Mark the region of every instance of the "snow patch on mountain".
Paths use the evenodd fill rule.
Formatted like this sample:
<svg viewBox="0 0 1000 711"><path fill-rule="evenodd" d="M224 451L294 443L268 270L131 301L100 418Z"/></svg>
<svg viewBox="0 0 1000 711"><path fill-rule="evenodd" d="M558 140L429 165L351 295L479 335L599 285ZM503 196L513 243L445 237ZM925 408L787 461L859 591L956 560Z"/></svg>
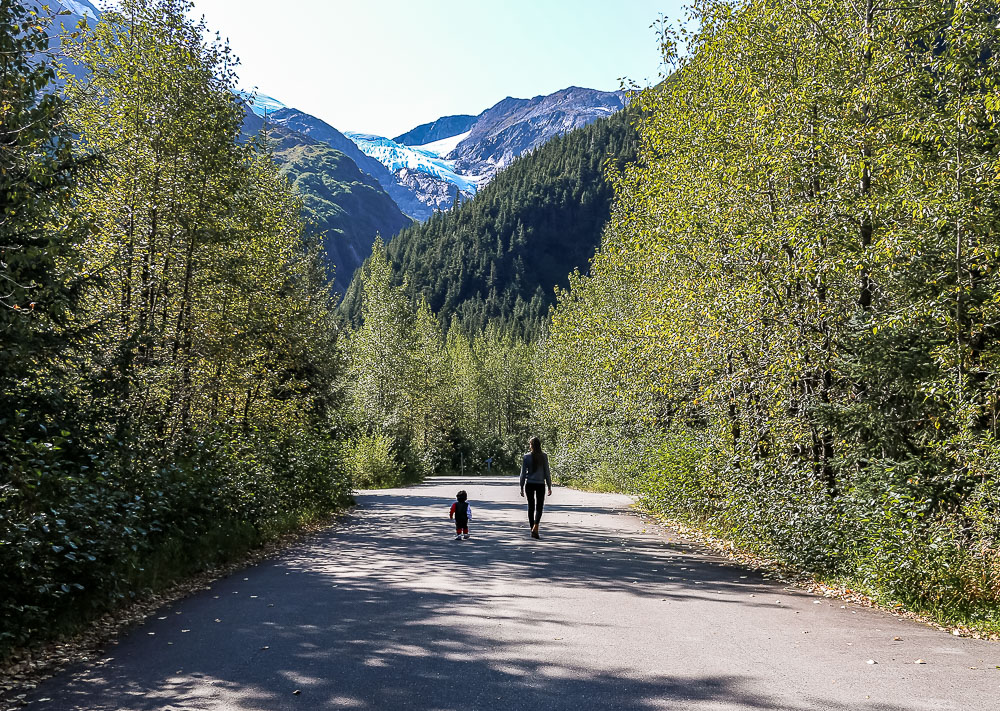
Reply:
<svg viewBox="0 0 1000 711"><path fill-rule="evenodd" d="M448 154L455 150L458 144L470 135L471 130L460 134L421 145L411 146L415 150L426 152L441 158L447 158Z"/></svg>
<svg viewBox="0 0 1000 711"><path fill-rule="evenodd" d="M265 118L279 110L289 108L278 100L265 94L248 92L243 90L237 90L235 93L243 99L250 107L254 114L260 117Z"/></svg>
<svg viewBox="0 0 1000 711"><path fill-rule="evenodd" d="M406 168L433 176L457 186L461 191L474 194L478 187L476 179L454 172L454 162L441 158L438 153L414 147L405 146L385 137L361 133L345 132L345 135L353 141L363 153L379 161L394 173Z"/></svg>
<svg viewBox="0 0 1000 711"><path fill-rule="evenodd" d="M86 0L57 0L64 8L77 15L82 16L88 15L94 18L99 18L101 14L91 3Z"/></svg>

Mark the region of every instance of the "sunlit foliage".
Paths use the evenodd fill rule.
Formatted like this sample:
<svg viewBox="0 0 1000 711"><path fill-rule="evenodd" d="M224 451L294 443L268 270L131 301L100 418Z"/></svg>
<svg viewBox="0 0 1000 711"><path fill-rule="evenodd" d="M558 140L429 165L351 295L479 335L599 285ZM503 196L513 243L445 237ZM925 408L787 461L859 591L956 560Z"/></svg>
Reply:
<svg viewBox="0 0 1000 711"><path fill-rule="evenodd" d="M824 574L845 576L890 599L970 611L1000 602L997 466L998 331L997 268L1000 251L997 144L998 17L993 3L924 1L900 6L838 0L708 2L695 4L692 36L663 35L665 58L676 70L670 80L643 93L640 161L618 177L615 210L589 277L576 276L556 309L543 356L543 418L558 434L560 468L569 479L627 488L661 511L710 525L733 539ZM677 58L677 39L683 39L689 54Z"/></svg>
<svg viewBox="0 0 1000 711"><path fill-rule="evenodd" d="M4 431L14 431L17 445L3 448L0 607L5 618L0 651L111 606L213 561L226 558L299 521L345 504L351 483L339 460L341 357L321 252L303 232L299 201L268 155L238 141L244 110L234 97L233 61L224 45L204 42L204 27L187 20L190 4L176 0L123 0L66 46L87 79L65 76L65 100L53 95L51 56L42 65L24 61L41 32L3 3L4 35L11 118L31 123L8 161L25 169L5 173L6 194L25 203L9 224L26 236L23 245L10 244L4 277L22 284L3 304L5 362L8 348L25 349L18 368L3 371L4 392L28 392L52 413L37 421L45 407L4 413ZM27 367L53 355L52 339L58 339L61 376ZM82 162L87 171L72 178L73 161ZM73 220L88 227L81 235L71 229Z"/></svg>

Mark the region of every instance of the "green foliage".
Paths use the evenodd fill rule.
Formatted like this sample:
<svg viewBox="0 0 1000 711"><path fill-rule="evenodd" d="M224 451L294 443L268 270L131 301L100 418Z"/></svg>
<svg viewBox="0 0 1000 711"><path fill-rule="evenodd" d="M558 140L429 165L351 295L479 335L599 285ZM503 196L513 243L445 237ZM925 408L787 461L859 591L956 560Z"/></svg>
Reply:
<svg viewBox="0 0 1000 711"><path fill-rule="evenodd" d="M576 476L598 480L602 470L583 461L618 441L629 445L626 489L640 493L650 507L709 526L735 540L824 575L846 578L885 598L970 616L1000 603L996 484L997 310L1000 209L997 197L998 40L995 7L979 2L920 2L899 8L825 0L791 4L755 1L697 3L693 36L664 35L664 55L678 67L671 80L643 93L638 102L642 140L639 161L619 176L613 217L589 277L576 276L561 297L541 356L542 418L558 435L558 467L584 467ZM680 38L691 53L681 62L672 51Z"/></svg>
<svg viewBox="0 0 1000 711"><path fill-rule="evenodd" d="M481 332L489 324L527 338L540 334L557 285L565 286L568 272L585 268L595 249L609 214L613 190L606 179L606 162L628 163L634 156L636 137L623 112L552 140L499 173L477 196L448 213L438 213L425 223L405 229L388 244L388 255L394 265L393 280L398 286L407 280L407 293L414 304L423 298L446 325L456 315L471 333ZM357 324L361 318L360 277L356 277L340 308Z"/></svg>
<svg viewBox="0 0 1000 711"><path fill-rule="evenodd" d="M3 233L0 254L0 450L20 451L22 444L14 433L15 422L33 432L62 409L63 351L77 334L71 316L77 303L83 279L77 269L75 249L88 233L72 201L72 188L86 166L73 155L70 130L65 123L65 103L60 97L44 91L55 76L46 33L54 18L37 14L19 3L5 3L0 8L0 224ZM39 378L49 378L47 393Z"/></svg>
<svg viewBox="0 0 1000 711"><path fill-rule="evenodd" d="M382 442L391 442L384 451L398 453L400 470L395 476L366 474L359 479L369 485L381 482L387 485L432 474L460 470L464 460L470 473L479 471L484 460L492 455L501 466L513 467L529 436L527 424L530 415L534 347L493 326L474 338L466 335L454 323L445 338L438 320L425 301L415 311L410 307L405 286L392 285L393 269L379 239L360 274L359 296L362 300L362 323L349 337L348 387L353 397L353 420L358 432L359 462L347 464L353 469L368 467L369 451L382 451Z"/></svg>
<svg viewBox="0 0 1000 711"><path fill-rule="evenodd" d="M393 487L403 483L402 477L403 469L394 452L395 443L391 437L383 433L369 434L362 433L355 439L349 441L345 447L344 456L355 487L364 489Z"/></svg>
<svg viewBox="0 0 1000 711"><path fill-rule="evenodd" d="M65 123L65 103L45 90L56 76L45 33L54 18L33 12L19 2L0 5L0 208L3 238L0 247L0 568L4 573L2 584L17 583L36 570L43 572L58 565L73 549L53 561L52 546L66 546L59 528L48 527L46 506L50 493L64 486L76 468L68 463L79 456L66 425L73 404L68 402L70 348L80 333L73 319L84 277L76 270L76 248L88 232L73 204L72 189L85 167L72 153L71 134ZM76 583L67 577L56 581L43 575L30 583L45 589L0 588L0 611L6 620L23 616L37 619L35 598L68 596ZM0 630L0 651L19 638L17 627L5 624ZM49 539L34 534L40 529Z"/></svg>
<svg viewBox="0 0 1000 711"><path fill-rule="evenodd" d="M5 357L15 329L23 358L3 372L3 430L0 455L0 610L7 621L0 633L0 658L18 645L43 639L176 577L232 556L284 529L345 504L350 498L350 475L341 465L342 354L320 247L304 235L300 201L269 155L238 141L243 109L233 97L232 59L224 46L204 43L205 28L187 20L191 4L174 0L124 0L67 47L74 61L89 70L86 81L66 76L66 99L51 95L51 59L37 54L36 28L4 3L0 21L5 20L10 107L1 129L16 131L15 119L32 122L4 145L4 186L13 208L11 222L27 239L12 245L4 276L20 282L9 309L3 307ZM22 319L23 299L37 302ZM44 63L17 60L19 51ZM75 173L78 162L89 166L85 175Z"/></svg>
<svg viewBox="0 0 1000 711"><path fill-rule="evenodd" d="M377 234L390 238L411 223L375 179L360 171L350 158L329 146L278 126L267 127L267 138L274 156L281 169L303 201L303 214L315 232L322 235L327 262L334 276L334 288L343 293L349 285L356 266L361 264L369 252Z"/></svg>

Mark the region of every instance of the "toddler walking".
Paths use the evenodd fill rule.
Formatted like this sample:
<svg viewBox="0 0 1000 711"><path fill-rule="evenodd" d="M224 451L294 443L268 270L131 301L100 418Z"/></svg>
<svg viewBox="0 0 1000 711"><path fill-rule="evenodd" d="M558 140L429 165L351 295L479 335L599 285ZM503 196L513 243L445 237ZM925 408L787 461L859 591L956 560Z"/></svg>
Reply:
<svg viewBox="0 0 1000 711"><path fill-rule="evenodd" d="M463 490L457 493L456 497L456 501L452 504L449 515L449 519L454 519L456 527L456 534L454 540L470 539L468 524L472 517L471 506L467 501L467 493Z"/></svg>

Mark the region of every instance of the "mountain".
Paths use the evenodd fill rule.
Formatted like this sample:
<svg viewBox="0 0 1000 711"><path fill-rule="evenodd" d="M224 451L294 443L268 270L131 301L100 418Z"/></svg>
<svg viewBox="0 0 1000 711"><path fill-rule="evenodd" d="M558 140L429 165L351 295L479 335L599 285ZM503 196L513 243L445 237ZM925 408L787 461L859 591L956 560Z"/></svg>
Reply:
<svg viewBox="0 0 1000 711"><path fill-rule="evenodd" d="M242 98L253 114L263 119L270 119L272 115L278 111L289 108L285 104L274 98L262 93L237 90L235 93Z"/></svg>
<svg viewBox="0 0 1000 711"><path fill-rule="evenodd" d="M378 161L394 174L404 169L417 172L456 187L462 192L470 196L475 193L477 186L474 181L453 171L453 162L440 157L439 153L431 150L403 145L385 137L358 133L346 133L362 152Z"/></svg>
<svg viewBox="0 0 1000 711"><path fill-rule="evenodd" d="M516 160L479 191L474 198L448 213L437 213L426 222L404 229L386 246L397 284L407 283L412 299L425 298L446 324L454 316L471 332L482 328L489 322L504 325L524 335L537 335L554 300L554 287L568 287L568 275L575 269L586 270L610 214L613 190L606 178L606 162L627 163L635 160L638 139L627 112L619 112L557 137ZM360 319L360 269L345 295L340 309L353 321Z"/></svg>
<svg viewBox="0 0 1000 711"><path fill-rule="evenodd" d="M100 18L101 14L95 5L88 0L55 0L55 3L48 3L54 10L58 5L71 13L71 17L77 18L72 22L73 26L79 18L84 16L88 16L92 18ZM64 20L68 28L70 25L68 16Z"/></svg>
<svg viewBox="0 0 1000 711"><path fill-rule="evenodd" d="M346 155L327 144L281 126L268 128L268 136L275 160L303 199L303 215L312 223L315 230L324 234L323 240L328 262L334 269L334 288L342 294L349 285L355 271L370 253L377 233L387 240L411 223L381 186L376 179L365 173Z"/></svg>
<svg viewBox="0 0 1000 711"><path fill-rule="evenodd" d="M379 161L365 154L356 143L332 126L316 117L294 108L282 107L267 115L268 124L280 126L324 143L348 156L362 171L376 179L404 213L415 219L422 220L427 219L432 213L434 208L418 196L417 192Z"/></svg>
<svg viewBox="0 0 1000 711"><path fill-rule="evenodd" d="M396 143L411 146L419 146L469 132L478 117L470 115L454 115L440 118L431 123L423 124L393 139Z"/></svg>
<svg viewBox="0 0 1000 711"><path fill-rule="evenodd" d="M620 92L606 92L576 87L570 87L549 95L525 99L506 98L478 116L469 133L448 156L455 161L455 172L475 178L480 185L489 181L497 171L503 169L519 156L545 143L553 137L584 126L599 118L604 118L624 108L624 95Z"/></svg>
<svg viewBox="0 0 1000 711"><path fill-rule="evenodd" d="M359 133L347 134L365 154L378 160L394 175L405 168L412 172L421 173L454 185L462 192L470 195L491 180L495 174L525 152L532 150L554 137L621 110L624 106L622 92L606 92L576 87L570 87L549 95L528 99L506 98L475 117L465 115L447 116L411 130L394 139ZM423 191L416 189L418 198L426 204L443 210L451 206L434 201L440 191Z"/></svg>
<svg viewBox="0 0 1000 711"><path fill-rule="evenodd" d="M324 121L297 109L285 107L267 116L267 122L271 125L276 125L306 136L316 141L324 143L348 156L363 171L381 182L381 177L389 175L389 171L380 162L367 156L345 135Z"/></svg>
<svg viewBox="0 0 1000 711"><path fill-rule="evenodd" d="M397 140L365 133L344 133L318 118L261 94L251 97L245 94L257 119L264 118L268 124L281 126L324 143L348 156L362 171L375 178L405 214L419 221L427 220L435 211L452 209L458 199L469 198L501 169L523 153L538 147L553 137L620 110L624 104L620 93L570 87L554 94L526 99L506 98L477 116L461 115L447 116L404 133Z"/></svg>

